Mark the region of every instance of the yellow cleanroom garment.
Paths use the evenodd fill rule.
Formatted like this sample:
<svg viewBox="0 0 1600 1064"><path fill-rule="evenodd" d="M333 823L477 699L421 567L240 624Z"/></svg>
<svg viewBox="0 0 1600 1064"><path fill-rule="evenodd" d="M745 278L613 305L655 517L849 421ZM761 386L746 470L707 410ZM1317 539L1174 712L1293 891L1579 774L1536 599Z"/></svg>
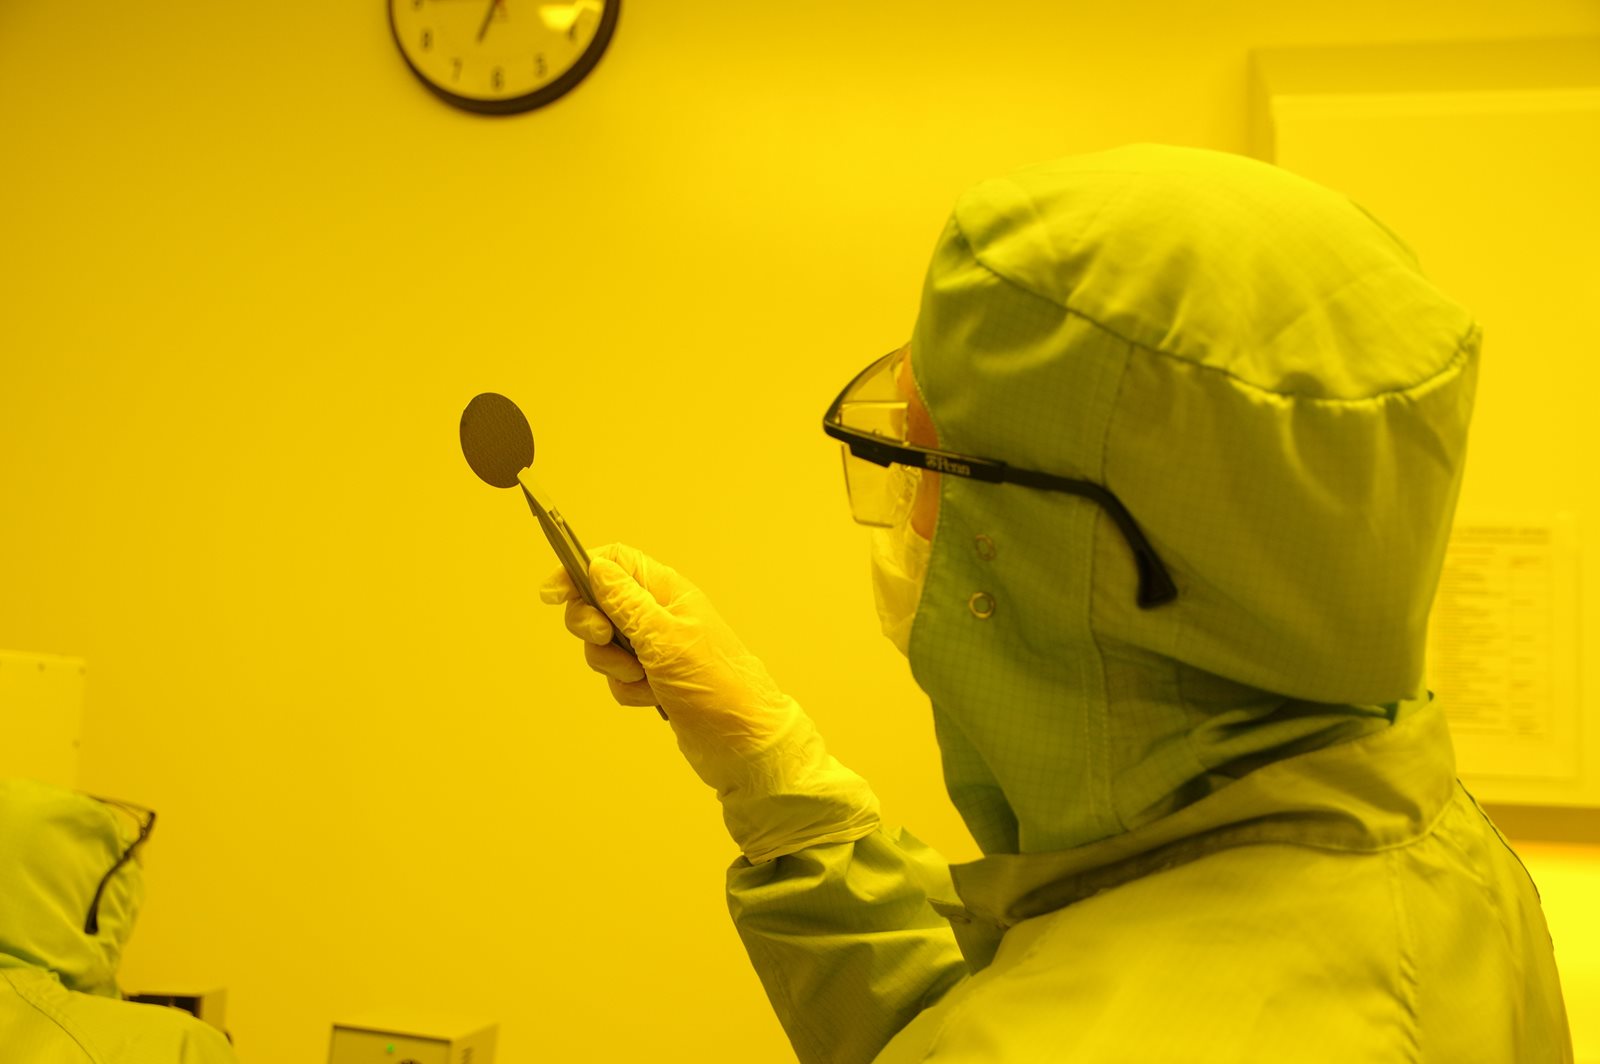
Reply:
<svg viewBox="0 0 1600 1064"><path fill-rule="evenodd" d="M138 835L126 819L91 797L24 779L0 779L0 1062L7 1064L238 1064L231 1046L222 1033L182 1010L121 1000L115 973L143 897L142 872L136 860L125 863L108 882L99 907L99 930L91 935L83 929L96 886Z"/></svg>
<svg viewBox="0 0 1600 1064"><path fill-rule="evenodd" d="M934 251L911 344L912 372L945 450L1105 485L1127 508L1179 587L1175 602L1141 610L1136 566L1123 536L1091 500L944 474L929 571L908 642L912 675L929 698L949 795L986 856L953 869L906 831L888 830L729 868L728 901L739 933L802 1062L1414 1062L1505 1064L1573 1059L1553 953L1534 886L1515 855L1456 780L1446 717L1422 683L1426 625L1464 467L1481 336L1470 314L1434 288L1403 241L1345 197L1257 160L1202 150L1137 145L1036 166L975 187L959 200Z"/></svg>

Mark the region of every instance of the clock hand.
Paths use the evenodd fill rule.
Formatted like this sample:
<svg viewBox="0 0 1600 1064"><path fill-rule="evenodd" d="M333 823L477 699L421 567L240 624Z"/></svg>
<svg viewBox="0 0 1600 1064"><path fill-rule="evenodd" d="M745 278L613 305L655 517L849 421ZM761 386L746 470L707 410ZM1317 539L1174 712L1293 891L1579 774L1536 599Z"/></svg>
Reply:
<svg viewBox="0 0 1600 1064"><path fill-rule="evenodd" d="M489 28L496 10L500 3L500 0L491 0L484 20L477 35L477 40L481 42L484 38Z"/></svg>

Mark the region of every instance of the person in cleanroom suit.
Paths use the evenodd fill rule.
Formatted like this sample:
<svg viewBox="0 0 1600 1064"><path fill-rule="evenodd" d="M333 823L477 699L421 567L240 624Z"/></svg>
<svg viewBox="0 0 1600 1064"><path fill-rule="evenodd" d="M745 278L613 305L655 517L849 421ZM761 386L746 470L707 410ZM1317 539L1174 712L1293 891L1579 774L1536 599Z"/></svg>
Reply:
<svg viewBox="0 0 1600 1064"><path fill-rule="evenodd" d="M238 1064L224 1034L179 1009L121 1000L115 973L144 895L139 852L155 816L140 808L22 779L0 779L0 1060L8 1064Z"/></svg>
<svg viewBox="0 0 1600 1064"><path fill-rule="evenodd" d="M868 785L832 758L807 719L686 578L630 547L601 549L591 569L599 605L632 642L637 658L607 644L611 626L557 573L544 588L621 704L662 706L691 765L716 790L741 856L726 874L734 924L801 1061L1570 1062L1570 1041L1550 939L1533 882L1456 777L1446 719L1423 684L1424 633L1461 479L1481 338L1472 317L1426 281L1406 244L1345 197L1257 160L1200 150L1138 145L1039 165L977 186L960 198L935 248L910 345L868 368L834 401L824 427L846 443L850 498L858 519L877 523L873 567L881 617L929 699L949 795L986 856L952 868L906 831L882 825Z"/></svg>

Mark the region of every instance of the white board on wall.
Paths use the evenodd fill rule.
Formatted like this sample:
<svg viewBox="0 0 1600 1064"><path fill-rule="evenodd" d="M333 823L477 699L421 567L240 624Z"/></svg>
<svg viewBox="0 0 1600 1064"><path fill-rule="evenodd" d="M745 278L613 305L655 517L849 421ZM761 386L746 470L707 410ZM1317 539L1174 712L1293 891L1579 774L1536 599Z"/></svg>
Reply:
<svg viewBox="0 0 1600 1064"><path fill-rule="evenodd" d="M1600 591L1600 421L1590 409L1600 384L1600 347L1591 320L1600 279L1600 38L1258 51L1253 57L1252 140L1256 155L1350 196L1413 247L1427 276L1474 313L1484 329L1484 346L1465 479L1430 631L1428 682L1450 718L1463 780L1485 802L1600 807Z"/></svg>
<svg viewBox="0 0 1600 1064"><path fill-rule="evenodd" d="M86 663L80 659L0 650L0 777L25 777L70 788L77 786Z"/></svg>

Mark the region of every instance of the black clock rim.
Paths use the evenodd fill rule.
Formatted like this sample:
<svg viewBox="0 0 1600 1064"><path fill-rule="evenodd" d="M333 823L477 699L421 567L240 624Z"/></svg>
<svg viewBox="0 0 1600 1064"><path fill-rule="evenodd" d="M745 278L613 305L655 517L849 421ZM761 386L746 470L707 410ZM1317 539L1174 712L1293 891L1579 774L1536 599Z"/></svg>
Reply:
<svg viewBox="0 0 1600 1064"><path fill-rule="evenodd" d="M414 76L437 97L454 106L478 114L503 115L527 112L549 104L571 91L594 69L607 49L612 38L620 11L621 0L608 0L595 35L575 64L555 80L535 91L521 96L487 100L454 94L436 84L413 64L400 38L394 19L394 4L403 0L388 0L386 7L392 37L401 57Z"/></svg>

